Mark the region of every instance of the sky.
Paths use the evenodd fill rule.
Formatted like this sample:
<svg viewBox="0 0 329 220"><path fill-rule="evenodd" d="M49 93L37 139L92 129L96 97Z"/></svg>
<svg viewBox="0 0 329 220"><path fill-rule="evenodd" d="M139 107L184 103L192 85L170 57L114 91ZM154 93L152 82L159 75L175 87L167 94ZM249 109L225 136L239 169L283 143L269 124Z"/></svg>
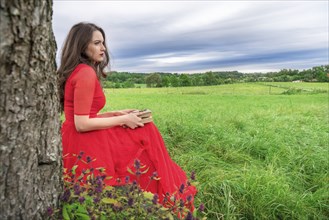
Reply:
<svg viewBox="0 0 329 220"><path fill-rule="evenodd" d="M145 72L198 73L210 71L238 71L243 73L280 71L282 69L309 69L316 66L329 65L329 26L328 21L329 1L303 1L289 0L275 1L271 0L233 1L124 1L53 0L53 29L58 49L56 59L60 64L60 54L63 43L71 27L78 22L92 22L103 28L106 35L106 41L111 59L111 70L126 72Z"/></svg>

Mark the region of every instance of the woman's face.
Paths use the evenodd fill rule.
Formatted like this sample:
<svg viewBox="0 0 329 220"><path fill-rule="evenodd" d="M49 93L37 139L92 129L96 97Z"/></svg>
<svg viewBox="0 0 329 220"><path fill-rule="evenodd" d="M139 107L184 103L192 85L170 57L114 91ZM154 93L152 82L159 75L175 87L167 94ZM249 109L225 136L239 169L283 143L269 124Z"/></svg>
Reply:
<svg viewBox="0 0 329 220"><path fill-rule="evenodd" d="M86 54L94 63L103 61L105 57L105 53L104 53L106 49L103 43L104 43L104 41L102 33L99 31L94 31L92 37L92 38L86 50Z"/></svg>

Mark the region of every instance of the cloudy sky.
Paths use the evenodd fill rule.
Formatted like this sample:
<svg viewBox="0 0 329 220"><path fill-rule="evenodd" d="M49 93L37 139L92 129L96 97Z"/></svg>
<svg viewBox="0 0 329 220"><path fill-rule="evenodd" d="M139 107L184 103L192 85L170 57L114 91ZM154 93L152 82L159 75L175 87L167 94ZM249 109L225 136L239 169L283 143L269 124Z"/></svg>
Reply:
<svg viewBox="0 0 329 220"><path fill-rule="evenodd" d="M246 72L261 72L278 71L282 69L306 69L321 65L327 65L329 61L328 22L328 0L316 1L273 1L269 0L239 1L120 1L80 1L54 0L53 11L53 28L58 48L57 59L59 63L59 54L64 40L71 27L78 22L85 21L95 23L103 28L107 36L107 42L111 56L111 69L117 71L140 72L166 72L189 73L221 70Z"/></svg>

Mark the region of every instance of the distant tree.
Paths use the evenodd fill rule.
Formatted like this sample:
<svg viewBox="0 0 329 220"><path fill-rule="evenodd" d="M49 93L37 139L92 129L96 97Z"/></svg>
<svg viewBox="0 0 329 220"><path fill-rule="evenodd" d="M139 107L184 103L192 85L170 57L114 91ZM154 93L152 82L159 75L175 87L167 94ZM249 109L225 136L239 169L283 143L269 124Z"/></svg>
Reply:
<svg viewBox="0 0 329 220"><path fill-rule="evenodd" d="M165 87L169 87L170 83L170 79L169 76L166 75L162 77L162 86Z"/></svg>
<svg viewBox="0 0 329 220"><path fill-rule="evenodd" d="M55 64L56 44L52 29L52 0L45 1L26 0L22 1L1 1L0 12L1 31L0 58L0 162L1 171L0 188L0 219L46 219L47 206L55 206L58 201L58 197L61 191L61 178L62 174L61 159L59 100L57 92L56 62Z"/></svg>
<svg viewBox="0 0 329 220"><path fill-rule="evenodd" d="M204 85L204 81L202 75L200 74L194 74L190 76L192 77L191 81L192 85L195 86L202 86Z"/></svg>
<svg viewBox="0 0 329 220"><path fill-rule="evenodd" d="M161 78L160 74L156 73L153 73L149 75L145 78L145 82L147 86L148 87L161 87Z"/></svg>
<svg viewBox="0 0 329 220"><path fill-rule="evenodd" d="M114 87L114 83L110 81L104 80L102 80L102 86L105 88L113 88Z"/></svg>
<svg viewBox="0 0 329 220"><path fill-rule="evenodd" d="M141 84L145 83L145 81L144 77L143 77L139 75L135 77L133 81L135 81L133 82L137 84Z"/></svg>
<svg viewBox="0 0 329 220"><path fill-rule="evenodd" d="M112 72L107 78L107 80L116 83L116 82L120 83L120 87L126 87L127 85L131 86L131 82L136 84L140 84L148 82L148 87L172 86L172 87L193 85L193 86L216 85L227 83L246 82L274 82L272 81L281 82L288 82L296 80L311 81L328 82L329 65L324 65L301 71L290 69L283 69L278 72L258 73L250 73L246 74L236 71L214 71L216 72L210 71L204 73L187 74L165 73L159 72L151 74L122 72ZM157 73L157 77L153 75Z"/></svg>
<svg viewBox="0 0 329 220"><path fill-rule="evenodd" d="M171 76L170 79L170 83L172 87L178 87L179 86L179 82L178 75L175 74Z"/></svg>
<svg viewBox="0 0 329 220"><path fill-rule="evenodd" d="M124 82L122 87L125 88L134 88L135 86L135 85L132 78L129 79Z"/></svg>
<svg viewBox="0 0 329 220"><path fill-rule="evenodd" d="M297 70L287 69L283 69L279 71L279 74L282 75L288 75L291 76L296 75L300 72Z"/></svg>
<svg viewBox="0 0 329 220"><path fill-rule="evenodd" d="M208 71L210 72L206 72L203 77L204 83L206 85L213 85L217 84L215 76L212 71Z"/></svg>
<svg viewBox="0 0 329 220"><path fill-rule="evenodd" d="M118 82L117 81L114 85L114 88L122 88L121 84Z"/></svg>
<svg viewBox="0 0 329 220"><path fill-rule="evenodd" d="M320 66L316 67L312 68L312 69L315 74L313 75L315 75L315 79L320 82L328 82L327 72L325 71L325 67L323 66Z"/></svg>
<svg viewBox="0 0 329 220"><path fill-rule="evenodd" d="M312 81L313 77L314 79L313 72L311 69L306 69L308 70L304 70L301 72L302 78L304 81L308 82Z"/></svg>
<svg viewBox="0 0 329 220"><path fill-rule="evenodd" d="M189 75L185 74L181 74L179 77L179 85L184 87L187 86L191 86L191 81Z"/></svg>
<svg viewBox="0 0 329 220"><path fill-rule="evenodd" d="M224 80L224 84L229 84L233 83L233 82L232 78L228 78Z"/></svg>

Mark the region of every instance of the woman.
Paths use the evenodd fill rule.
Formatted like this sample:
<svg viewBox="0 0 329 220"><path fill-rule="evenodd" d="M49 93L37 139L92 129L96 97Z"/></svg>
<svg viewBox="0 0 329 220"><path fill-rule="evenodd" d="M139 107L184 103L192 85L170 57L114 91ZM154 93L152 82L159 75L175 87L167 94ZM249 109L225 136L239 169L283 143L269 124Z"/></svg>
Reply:
<svg viewBox="0 0 329 220"><path fill-rule="evenodd" d="M104 167L108 176L113 177L106 183L112 185L119 185L125 183L128 179L132 181L138 179L140 186L145 190L158 194L161 202L166 193L181 192L176 194L179 198L194 197L196 191L195 187L188 185L185 173L178 165L171 160L159 131L153 123L143 124L134 110L128 110L114 111L101 114L98 112L105 106L105 97L99 81L100 76L105 76L104 69L109 64L109 57L105 41L105 33L100 27L90 23L78 23L71 28L63 47L60 66L58 70L59 78L59 87L61 102L65 115L65 121L62 127L62 138L64 161L64 167L70 169L76 164L77 158L72 155L79 155L82 151L94 168ZM77 173L81 173L83 169L89 168L90 164L80 163L77 169ZM147 170L146 174L141 175L131 174L130 170L142 172ZM157 174L160 180L150 181L150 176ZM182 183L184 187L182 192Z"/></svg>

